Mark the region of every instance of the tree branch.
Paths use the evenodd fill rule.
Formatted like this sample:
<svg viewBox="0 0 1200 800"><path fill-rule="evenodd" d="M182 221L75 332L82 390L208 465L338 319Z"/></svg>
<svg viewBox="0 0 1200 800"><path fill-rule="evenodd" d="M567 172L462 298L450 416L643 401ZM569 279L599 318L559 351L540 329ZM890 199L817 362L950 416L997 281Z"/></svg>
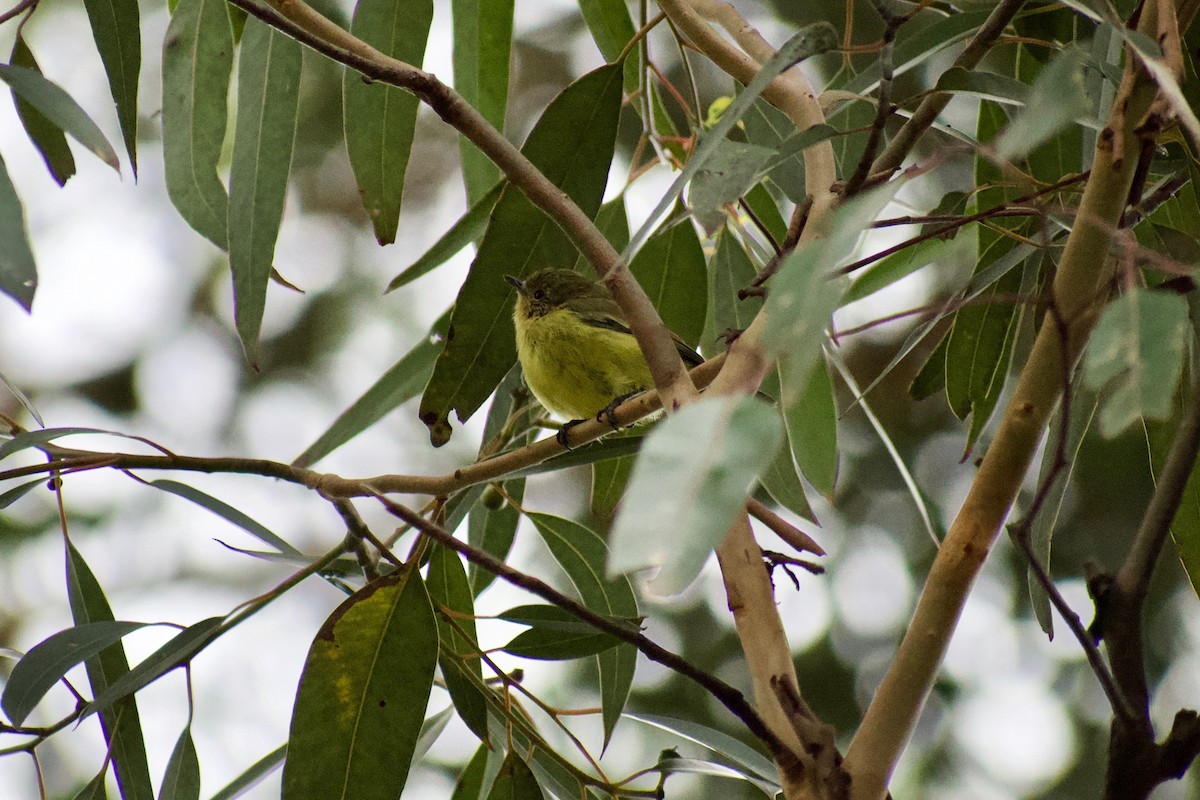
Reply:
<svg viewBox="0 0 1200 800"><path fill-rule="evenodd" d="M411 92L447 123L473 143L496 164L507 179L558 224L603 279L621 309L644 354L665 408L671 409L697 396L669 332L646 294L622 262L617 252L586 214L459 94L433 75L383 53L344 30L300 0L266 0L270 9L250 0L226 0L335 61L352 68L367 77Z"/></svg>
<svg viewBox="0 0 1200 800"><path fill-rule="evenodd" d="M1073 365L1100 310L1110 272L1109 242L1124 209L1140 143L1134 130L1154 99L1155 86L1129 57L1121 90L1115 99L1108 127L1102 133L1080 208L1055 277L1053 299L1069 327L1065 352L1055 325L1043 324L1003 415L996 435L980 465L967 497L938 552L908 628L892 664L867 711L848 752L845 765L853 777L852 794L855 800L875 800L883 795L892 772L918 718L971 587L1015 499L1061 391L1061 374ZM1153 14L1144 14L1138 29L1146 33L1147 20Z"/></svg>
<svg viewBox="0 0 1200 800"><path fill-rule="evenodd" d="M922 134L929 129L953 96L948 93L933 93L926 96L913 114L903 125L872 165L871 174L891 175L899 168ZM1026 0L1001 0L991 14L952 65L970 70L977 66L1024 4Z"/></svg>

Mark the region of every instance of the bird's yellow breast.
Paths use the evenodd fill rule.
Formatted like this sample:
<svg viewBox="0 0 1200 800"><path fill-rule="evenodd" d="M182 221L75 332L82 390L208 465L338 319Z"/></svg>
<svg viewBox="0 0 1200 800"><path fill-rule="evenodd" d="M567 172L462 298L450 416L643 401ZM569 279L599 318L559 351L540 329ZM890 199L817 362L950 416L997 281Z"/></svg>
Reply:
<svg viewBox="0 0 1200 800"><path fill-rule="evenodd" d="M588 324L573 312L560 308L539 316L517 317L515 326L518 354L527 385L540 402L553 413L569 420L592 418L616 398L651 387L653 383L648 368L634 337L630 334Z"/></svg>

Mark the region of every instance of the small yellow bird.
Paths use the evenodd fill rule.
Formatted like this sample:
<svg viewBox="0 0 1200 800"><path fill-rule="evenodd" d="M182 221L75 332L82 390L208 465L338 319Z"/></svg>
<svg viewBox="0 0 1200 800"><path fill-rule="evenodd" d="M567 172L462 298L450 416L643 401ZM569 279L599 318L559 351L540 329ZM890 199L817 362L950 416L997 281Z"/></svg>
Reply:
<svg viewBox="0 0 1200 800"><path fill-rule="evenodd" d="M570 421L598 418L627 396L654 387L649 368L622 312L605 287L569 269L543 269L523 279L507 274L504 278L517 289L517 299L513 316L519 360L529 389L549 411ZM704 359L675 336L675 343L681 357L690 366L698 365ZM564 433L559 440L566 445Z"/></svg>

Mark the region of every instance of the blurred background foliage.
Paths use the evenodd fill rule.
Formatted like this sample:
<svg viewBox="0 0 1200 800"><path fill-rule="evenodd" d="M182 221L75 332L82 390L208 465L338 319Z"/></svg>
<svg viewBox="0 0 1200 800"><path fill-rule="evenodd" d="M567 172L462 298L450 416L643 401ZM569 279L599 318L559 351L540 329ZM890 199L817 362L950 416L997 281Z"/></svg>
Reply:
<svg viewBox="0 0 1200 800"><path fill-rule="evenodd" d="M42 281L31 316L6 301L0 308L0 371L27 393L50 425L89 425L143 436L188 455L246 455L290 461L423 335L453 299L471 257L463 252L438 271L386 296L382 290L465 210L457 135L425 108L420 109L396 245L377 247L351 175L342 136L341 68L306 50L290 190L274 264L302 293L271 284L257 370L245 363L234 329L227 258L183 224L165 196L160 153L159 43L168 18L163 2L141 2L144 36L138 176L116 177L93 159L79 157L77 176L57 189L20 131L12 106L0 107L0 146L23 200ZM1050 643L1032 618L1023 560L1002 538L968 605L939 682L893 785L894 797L930 798L1097 797L1101 786L1110 711L1077 645L1063 632ZM935 550L894 466L846 385L837 380L841 472L834 501L813 498L828 574L774 578L806 698L846 741L886 667ZM252 541L225 521L119 475L98 471L70 478L63 491L72 537L104 585L120 619L193 621L218 613L280 581L288 571L221 546L253 547ZM289 711L307 643L342 595L312 581L209 649L191 669L197 716L193 726L207 796L286 738ZM1073 607L1087 617L1083 562L1118 563L1152 489L1144 437L1132 430L1112 441L1090 436L1081 452L1055 542L1054 572ZM59 522L53 493L39 489L0 513L0 645L23 649L71 623L63 592ZM914 402L907 390L932 347L923 344L873 389L870 404L925 493L937 530L944 530L971 482L973 455L964 456L965 431L940 394ZM575 4L561 1L517 4L507 134L520 142L545 104L572 80L602 62ZM1196 598L1175 558L1165 557L1152 589L1147 645L1157 723L1200 697L1200 622ZM341 474L440 473L474 459L481 431L480 413L441 450L430 449L413 400L323 460L320 469ZM744 690L740 655L716 572L710 569L681 598L648 607L647 634ZM47 75L69 90L115 142L120 137L81 6L45 0L23 31ZM319 497L262 479L217 474L187 480L253 516L305 552L321 552L342 536L341 523ZM679 714L745 738L729 715L694 685L642 659L629 705L638 713ZM855 42L874 41L883 28L868 4L773 2L737 4L771 42L812 21L852 22ZM98 733L86 726L57 735L39 749L50 797L70 798L95 773L104 750ZM972 265L962 257L923 271L888 295L842 309L835 320L847 328L940 295ZM186 711L182 681L174 674L140 693L152 774L159 775ZM406 797L446 797L475 740L455 719L409 780ZM509 662L548 701L575 708L596 705L592 663ZM843 340L840 351L863 386L885 369L911 327L901 321ZM586 519L588 474L578 471L530 479L524 503L531 508ZM640 764L657 748L690 745L626 720L604 760L614 775ZM915 214L929 209L947 192L972 189L968 160L930 173L902 199ZM1017 23L1021 37L1067 42L1090 34L1070 9L1048 8ZM749 784L678 775L667 783L669 796L762 797ZM450 79L450 3L438 0L425 68ZM21 799L38 795L28 758L0 758L0 795ZM661 165L640 178L627 195L631 217L641 219L673 176ZM691 59L701 106L733 91L732 82L701 57ZM658 30L650 39L655 61L676 88L689 85L671 36ZM822 55L804 68L819 87L875 56ZM535 574L554 574L552 563L525 523L512 560ZM906 98L925 87L949 62L943 54L898 77L894 97ZM626 179L640 129L630 118L622 129L609 194ZM1156 798L1196 797L1200 787L1195 766L1184 781L1162 786ZM155 649L163 635L139 632L127 641L132 661ZM976 104L964 99L946 112L959 128L974 130ZM988 57L997 72L1011 73L1019 48L1009 42ZM856 103L834 121L840 127L868 124L874 111ZM342 26L350 22L347 3L313 3ZM497 582L488 606L513 605L521 595ZM0 391L0 412L27 420L13 396ZM246 796L276 796L277 774ZM0 26L0 54L11 50L13 25ZM115 447L111 439L80 437L78 446ZM390 524L375 509L363 509L373 527ZM666 103L680 129L688 124L677 103ZM1040 61L1048 52L1033 45L1019 52ZM899 241L885 230L867 248ZM581 726L594 744L599 726L586 720ZM435 690L431 711L446 705ZM505 629L484 638L503 643Z"/></svg>

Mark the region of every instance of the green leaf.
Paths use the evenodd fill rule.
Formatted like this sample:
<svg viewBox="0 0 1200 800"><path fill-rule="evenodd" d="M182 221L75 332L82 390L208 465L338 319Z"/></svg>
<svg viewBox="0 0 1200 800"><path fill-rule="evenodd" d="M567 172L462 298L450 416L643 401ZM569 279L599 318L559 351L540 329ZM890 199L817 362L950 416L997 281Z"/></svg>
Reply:
<svg viewBox="0 0 1200 800"><path fill-rule="evenodd" d="M786 238L788 223L783 217L775 200L762 182L750 188L744 199L746 205L756 218L755 227L761 226L771 238L773 243L781 245Z"/></svg>
<svg viewBox="0 0 1200 800"><path fill-rule="evenodd" d="M171 480L161 479L149 483L150 486L186 499L212 512L286 555L300 557L302 553L263 525L234 507L191 486Z"/></svg>
<svg viewBox="0 0 1200 800"><path fill-rule="evenodd" d="M627 245L630 234L625 202L625 196L623 192L615 198L603 204L597 213L594 221L597 227L613 247L619 251ZM581 253L576 260L574 266L575 271L585 274L591 267Z"/></svg>
<svg viewBox="0 0 1200 800"><path fill-rule="evenodd" d="M750 286L757 274L754 264L733 232L726 227L718 236L716 250L709 262L709 281L711 292L708 306L709 310L703 341L706 355L712 356L714 350L724 349L718 338L729 330L740 331L747 327L764 304L761 296L750 296L743 300L738 298L739 291Z"/></svg>
<svg viewBox="0 0 1200 800"><path fill-rule="evenodd" d="M503 132L507 107L512 39L514 0L453 0L451 7L453 30L452 60L455 86L460 95L499 131ZM487 194L501 176L499 168L466 138L460 136L460 151L468 202L473 203Z"/></svg>
<svg viewBox="0 0 1200 800"><path fill-rule="evenodd" d="M702 246L693 225L686 219L651 238L632 260L628 268L643 287L666 326L690 346L694 347L699 341L703 331L708 293L707 284L707 268Z"/></svg>
<svg viewBox="0 0 1200 800"><path fill-rule="evenodd" d="M302 51L298 42L256 19L247 20L242 40L238 85L238 111L231 163L228 211L229 260L233 275L236 327L248 361L256 366L258 341L278 231L283 211L297 118Z"/></svg>
<svg viewBox="0 0 1200 800"><path fill-rule="evenodd" d="M469 208L467 212L457 221L420 257L390 281L385 291L387 293L406 285L429 273L476 240L484 233L494 207L505 184L500 183L495 185Z"/></svg>
<svg viewBox="0 0 1200 800"><path fill-rule="evenodd" d="M972 423L966 446L967 452L971 449L978 434L991 416L1004 385L1007 376L1018 317L1012 297L1020 292L1022 277L1020 273L1010 272L985 293L998 298L996 302L964 306L956 313L953 325L947 339L946 362L946 392L950 408L960 420L972 415ZM1011 246L1011 239L995 239L982 263L994 260L995 253Z"/></svg>
<svg viewBox="0 0 1200 800"><path fill-rule="evenodd" d="M9 439L0 446L0 460L24 449L36 448L62 437L83 434L98 434L139 441L146 441L138 437L101 429L84 427L65 427L61 428L47 428L25 431Z"/></svg>
<svg viewBox="0 0 1200 800"><path fill-rule="evenodd" d="M497 753L499 749L490 749L485 745L480 745L457 779L450 800L480 800L484 783L485 772L489 759L493 753Z"/></svg>
<svg viewBox="0 0 1200 800"><path fill-rule="evenodd" d="M512 751L506 757L486 800L543 800L544 795L534 774L526 763Z"/></svg>
<svg viewBox="0 0 1200 800"><path fill-rule="evenodd" d="M808 375L797 381L789 362L782 362L779 367L782 396L796 396L800 400L784 409L784 419L791 451L803 476L825 497L832 498L836 483L838 464L837 433L837 410L832 382L828 367L823 359L818 359Z"/></svg>
<svg viewBox="0 0 1200 800"><path fill-rule="evenodd" d="M100 772L95 776L75 795L74 800L107 800L106 782L107 772L107 762L102 768Z"/></svg>
<svg viewBox="0 0 1200 800"><path fill-rule="evenodd" d="M211 800L236 800L281 766L286 758L287 746L283 744L256 762L222 789L212 796Z"/></svg>
<svg viewBox="0 0 1200 800"><path fill-rule="evenodd" d="M672 757L664 758L660 754L660 759L653 768L664 777L676 774L692 774L751 782L756 786L769 798L774 798L778 792L778 786L758 780L737 769L717 762L700 759ZM664 754L673 752L664 751Z"/></svg>
<svg viewBox="0 0 1200 800"><path fill-rule="evenodd" d="M628 580L624 577L608 578L604 573L609 551L603 539L588 528L566 519L543 514L528 514L552 555L575 587L584 605L597 613L612 617L635 620L639 615L636 598ZM623 644L598 655L603 723L605 732L604 744L606 748L629 694L636 663L636 651L632 645Z"/></svg>
<svg viewBox="0 0 1200 800"><path fill-rule="evenodd" d="M0 290L9 295L29 312L37 284L36 268L26 229L22 205L10 178L2 157L0 157L0 239L6 243L6 247L0 249Z"/></svg>
<svg viewBox="0 0 1200 800"><path fill-rule="evenodd" d="M14 92L13 96L18 115L29 138L41 155L53 179L61 186L75 173L77 167L62 129ZM30 69L41 74L40 68L22 36L18 32L11 58L11 64Z"/></svg>
<svg viewBox="0 0 1200 800"><path fill-rule="evenodd" d="M636 33L626 0L579 0L580 11L596 45L607 62L615 62ZM624 62L624 88L627 94L633 95L639 87L638 58L629 56ZM649 84L652 115L658 118L659 112L666 114L654 84ZM655 129L663 136L672 136L675 132L673 126L655 125Z"/></svg>
<svg viewBox="0 0 1200 800"><path fill-rule="evenodd" d="M119 789L124 800L151 800L153 793L140 717L135 698L127 696L100 712L101 727L107 743ZM66 565L67 590L74 624L79 625L113 620L114 616L103 590L80 553L68 539ZM100 695L117 680L129 672L129 665L122 643L116 642L84 661L93 697Z"/></svg>
<svg viewBox="0 0 1200 800"><path fill-rule="evenodd" d="M1193 469L1171 527L1172 538L1176 545L1178 557L1188 577L1194 592L1200 597L1200 469Z"/></svg>
<svg viewBox="0 0 1200 800"><path fill-rule="evenodd" d="M159 794L157 800L198 800L200 793L200 765L189 726L182 731L168 761Z"/></svg>
<svg viewBox="0 0 1200 800"><path fill-rule="evenodd" d="M93 36L103 63L121 127L126 149L135 178L137 173L137 154L136 150L138 110L137 98L141 56L141 25L137 0L84 0Z"/></svg>
<svg viewBox="0 0 1200 800"><path fill-rule="evenodd" d="M602 519L609 519L623 496L635 458L631 454L617 458L597 461L592 464L592 476L590 498L590 507L593 515ZM613 436L637 436L640 442L642 431L628 430L613 434Z"/></svg>
<svg viewBox="0 0 1200 800"><path fill-rule="evenodd" d="M163 41L163 82L162 121L166 186L170 199L185 221L195 230L224 251L228 245L227 222L228 196L217 175L227 123L227 99L233 56L233 38L224 0L179 0Z"/></svg>
<svg viewBox="0 0 1200 800"><path fill-rule="evenodd" d="M419 102L414 95L399 88L378 82L368 83L357 71L346 69L343 78L343 114L348 155L365 209L372 223L377 241L383 246L394 241L398 224L405 173L410 156ZM422 63L432 15L432 0L358 0L350 28L353 34L387 55L418 67Z"/></svg>
<svg viewBox="0 0 1200 800"><path fill-rule="evenodd" d="M1032 88L1018 79L1010 76L980 69L969 70L958 66L952 66L939 77L934 89L939 92L969 94L985 99L1012 105L1023 106L1028 102Z"/></svg>
<svg viewBox="0 0 1200 800"><path fill-rule="evenodd" d="M1170 413L1173 394L1182 373L1183 357L1189 338L1188 308L1186 300L1177 294L1145 290L1134 290L1116 300L1105 310L1091 336L1084 358L1084 380L1090 390L1107 394L1100 411L1099 428L1104 437L1113 438L1139 419L1165 419Z"/></svg>
<svg viewBox="0 0 1200 800"><path fill-rule="evenodd" d="M369 800L399 797L404 787L424 717L438 654L437 627L429 597L416 571L403 569L368 584L337 608L319 631L309 651L299 687L289 735L288 756L283 775L283 799L290 800L315 798Z"/></svg>
<svg viewBox="0 0 1200 800"><path fill-rule="evenodd" d="M435 322L426 336L377 380L363 395L346 409L320 437L293 461L293 466L308 468L371 426L397 407L418 395L427 383L449 325L450 315L448 310Z"/></svg>
<svg viewBox="0 0 1200 800"><path fill-rule="evenodd" d="M537 660L572 660L597 655L620 644L619 640L582 622L565 610L549 605L532 605L510 610L499 615L500 619L527 625L529 629L518 634L501 649L513 656Z"/></svg>
<svg viewBox="0 0 1200 800"><path fill-rule="evenodd" d="M17 66L0 64L0 80L8 83L13 92L36 109L50 121L72 137L107 164L119 172L119 163L115 152L101 130L79 105L60 87L33 69Z"/></svg>
<svg viewBox="0 0 1200 800"><path fill-rule="evenodd" d="M762 487L778 505L805 519L814 519L814 514L809 504L790 448L780 447L771 461L759 476Z"/></svg>
<svg viewBox="0 0 1200 800"><path fill-rule="evenodd" d="M638 453L646 433L640 428L635 428L624 436L610 436L559 454L540 463L510 473L510 477L524 477L558 471L572 467L592 464L602 460L618 458Z"/></svg>
<svg viewBox="0 0 1200 800"><path fill-rule="evenodd" d="M56 633L33 647L13 668L0 699L0 706L14 725L21 725L46 692L73 667L98 653L133 631L146 627L149 623L118 621L100 621L76 626Z"/></svg>
<svg viewBox="0 0 1200 800"><path fill-rule="evenodd" d="M636 713L626 713L626 717L665 731L706 747L734 763L747 774L773 785L778 785L778 774L773 763L767 758L741 741L722 732L690 720L656 715Z"/></svg>
<svg viewBox="0 0 1200 800"><path fill-rule="evenodd" d="M726 215L725 205L735 205L760 179L762 170L775 154L771 149L753 144L726 139L719 142L705 166L697 170L690 184L688 195L688 204L696 219L710 236L723 224Z"/></svg>
<svg viewBox="0 0 1200 800"><path fill-rule="evenodd" d="M80 713L80 719L114 705L119 700L131 695L168 672L186 662L221 632L222 617L211 617L194 624L183 630L128 672L122 675L103 692L97 695Z"/></svg>
<svg viewBox="0 0 1200 800"><path fill-rule="evenodd" d="M926 63L936 54L964 40L975 33L991 12L991 8L983 10L950 13L923 27L918 20L902 27L894 49L893 60L893 72L896 77L911 69ZM838 88L856 94L866 94L877 88L880 77L880 64L876 61Z"/></svg>
<svg viewBox="0 0 1200 800"><path fill-rule="evenodd" d="M1086 54L1082 48L1070 47L1062 52L1043 70L1034 83L1025 107L1001 133L994 143L996 153L999 158L1012 161L1025 155L1092 110L1084 74Z"/></svg>
<svg viewBox="0 0 1200 800"><path fill-rule="evenodd" d="M37 487L46 484L47 479L43 478L38 478L23 484L21 484L0 494L0 509L6 508Z"/></svg>
<svg viewBox="0 0 1200 800"><path fill-rule="evenodd" d="M923 400L945 388L946 362L946 354L948 347L948 335L945 335L939 342L929 356L919 372L914 378L909 388L909 393L911 398L918 401Z"/></svg>
<svg viewBox="0 0 1200 800"><path fill-rule="evenodd" d="M486 702L476 687L483 682L482 667L474 617L475 613L472 590L461 560L456 552L443 546L436 546L430 560L427 584L432 601L450 611L454 624L447 619L438 618L439 658L441 669L452 703L465 724L482 741L487 742L487 715ZM460 673L469 669L474 680L469 679Z"/></svg>
<svg viewBox="0 0 1200 800"><path fill-rule="evenodd" d="M515 337L511 322L514 291L502 278L507 273L523 276L548 265L573 263L577 250L559 227L513 186L506 186L492 213L489 225L467 278L457 297L445 348L438 359L420 407L420 417L429 429L432 443L438 447L450 439L449 413L455 409L459 420L466 420L476 411L515 362ZM591 72L571 84L551 102L527 139L523 153L591 217L600 206L613 152L621 101L620 67L607 66Z"/></svg>
<svg viewBox="0 0 1200 800"><path fill-rule="evenodd" d="M1035 557L1049 575L1051 568L1051 553L1054 533L1057 528L1065 496L1079 462L1079 452L1085 436L1095 417L1099 404L1099 397L1087 390L1078 370L1072 378L1070 390L1070 417L1061 451L1067 462L1054 484L1049 487L1037 517L1033 521L1030 532L1030 545ZM1053 619L1048 595L1029 567L1027 572L1031 604L1035 617L1043 631L1053 639ZM1044 485L1060 454L1059 436L1062 431L1061 404L1048 425L1050 438L1044 452L1038 476L1038 486Z"/></svg>
<svg viewBox="0 0 1200 800"><path fill-rule="evenodd" d="M498 386L486 418L478 457L483 460L501 450L528 443L533 438L532 413L528 403L528 394L522 389L523 383L519 366L514 366ZM487 503L478 504L471 510L468 526L468 543L502 560L506 560L513 545L520 517L519 510L501 496L495 496L501 502L494 508ZM492 583L495 576L471 563L468 573L473 596L477 596ZM512 478L501 483L504 492L518 505L523 501L525 486L524 478ZM497 439L513 431L524 431L508 442ZM527 409L514 418L518 401ZM484 490L495 492L494 487Z"/></svg>
<svg viewBox="0 0 1200 800"><path fill-rule="evenodd" d="M663 216L672 206L695 174L704 167L717 148L770 82L782 72L804 59L836 47L838 37L832 26L824 21L804 27L783 44L722 114L720 119L707 136L702 137L680 173L638 230L632 237L621 256L627 259L644 244Z"/></svg>
<svg viewBox="0 0 1200 800"><path fill-rule="evenodd" d="M743 117L743 121L746 138L750 143L770 149L773 155L767 176L791 202L803 202L806 195L804 163L799 149L782 157L779 149L795 136L806 136L810 138L816 135L812 128L798 134L795 125L786 115L762 99L755 101ZM828 126L819 125L813 127L836 132Z"/></svg>
<svg viewBox="0 0 1200 800"><path fill-rule="evenodd" d="M769 464L785 435L775 409L755 397L704 398L671 415L647 436L611 535L612 552L608 564L608 574L621 574L657 565L662 568L647 586L655 595L666 596L679 593L698 575L710 553L743 510L747 494L761 471Z"/></svg>
<svg viewBox="0 0 1200 800"><path fill-rule="evenodd" d="M971 244L964 238L942 239L937 238L925 240L878 261L859 274L847 291L843 299L844 305L869 296L885 288L930 264L942 264L959 261Z"/></svg>
<svg viewBox="0 0 1200 800"><path fill-rule="evenodd" d="M596 45L605 59L611 62L617 58L634 35L636 31L625 0L579 0L580 11Z"/></svg>

